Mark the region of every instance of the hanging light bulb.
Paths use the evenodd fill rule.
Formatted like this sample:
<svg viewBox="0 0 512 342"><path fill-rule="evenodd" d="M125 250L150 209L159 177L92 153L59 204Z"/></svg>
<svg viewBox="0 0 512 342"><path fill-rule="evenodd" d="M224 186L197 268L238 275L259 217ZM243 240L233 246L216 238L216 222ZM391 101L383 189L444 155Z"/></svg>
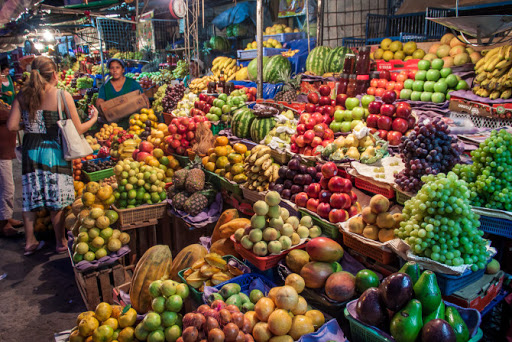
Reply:
<svg viewBox="0 0 512 342"><path fill-rule="evenodd" d="M41 52L44 48L44 45L42 43L38 42L34 44L34 46L37 50Z"/></svg>
<svg viewBox="0 0 512 342"><path fill-rule="evenodd" d="M49 30L45 30L44 34L43 35L44 40L47 41L52 41L54 40L54 36Z"/></svg>

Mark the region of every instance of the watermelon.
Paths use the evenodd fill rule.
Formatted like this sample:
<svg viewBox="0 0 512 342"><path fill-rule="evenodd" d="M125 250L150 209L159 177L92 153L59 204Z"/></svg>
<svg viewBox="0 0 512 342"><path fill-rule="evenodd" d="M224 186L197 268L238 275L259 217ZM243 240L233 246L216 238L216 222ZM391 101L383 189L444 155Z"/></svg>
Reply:
<svg viewBox="0 0 512 342"><path fill-rule="evenodd" d="M282 81L281 73L285 73L290 76L291 70L291 65L289 60L285 57L279 54L279 55L272 56L268 62L265 66L263 72L263 78L264 82L273 83L277 83Z"/></svg>
<svg viewBox="0 0 512 342"><path fill-rule="evenodd" d="M214 50L223 51L228 51L230 46L230 44L228 40L226 38L218 36L213 36L215 37L211 37L209 43L210 47Z"/></svg>
<svg viewBox="0 0 512 342"><path fill-rule="evenodd" d="M256 81L257 79L257 58L255 58L249 63L248 67L248 71L249 79L253 81ZM265 70L265 66L271 58L264 56L263 59L263 70Z"/></svg>
<svg viewBox="0 0 512 342"><path fill-rule="evenodd" d="M235 111L231 123L231 129L233 134L239 138L245 138L250 139L251 136L250 133L251 124L255 118L255 116L251 110L246 107L240 109Z"/></svg>
<svg viewBox="0 0 512 342"><path fill-rule="evenodd" d="M306 70L320 76L325 73L325 62L327 57L331 50L331 48L324 46L318 46L311 51L308 56L306 62Z"/></svg>
<svg viewBox="0 0 512 342"><path fill-rule="evenodd" d="M267 118L255 118L251 125L250 130L250 135L253 142L260 143L275 125L275 120L271 116Z"/></svg>
<svg viewBox="0 0 512 342"><path fill-rule="evenodd" d="M350 48L346 47L338 47L330 51L327 57L325 63L324 67L326 72L338 73L342 71L344 66L344 62L346 54L352 52Z"/></svg>

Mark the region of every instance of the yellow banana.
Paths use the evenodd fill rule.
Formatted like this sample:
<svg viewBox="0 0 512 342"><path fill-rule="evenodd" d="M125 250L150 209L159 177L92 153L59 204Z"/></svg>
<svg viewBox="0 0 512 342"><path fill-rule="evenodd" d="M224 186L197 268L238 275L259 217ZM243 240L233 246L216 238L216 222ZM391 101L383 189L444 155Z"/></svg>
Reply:
<svg viewBox="0 0 512 342"><path fill-rule="evenodd" d="M494 55L485 65L484 70L488 72L490 72L494 70L496 65L500 62L500 58L499 55Z"/></svg>
<svg viewBox="0 0 512 342"><path fill-rule="evenodd" d="M512 95L512 88L509 88L507 89L501 93L500 98L503 99L509 99Z"/></svg>
<svg viewBox="0 0 512 342"><path fill-rule="evenodd" d="M507 60L511 60L512 58L512 45L510 45L510 47L509 45L506 53L505 56L506 61Z"/></svg>
<svg viewBox="0 0 512 342"><path fill-rule="evenodd" d="M496 64L496 69L507 69L504 71L508 71L508 68L512 65L512 61L508 61L505 59L503 59L503 60Z"/></svg>
<svg viewBox="0 0 512 342"><path fill-rule="evenodd" d="M480 73L482 74L478 74L475 78L475 82L477 83L480 83L481 82L487 78L487 73Z"/></svg>
<svg viewBox="0 0 512 342"><path fill-rule="evenodd" d="M498 78L507 73L508 72L508 68L506 67L504 68L498 68L494 70L491 74L491 77L494 78ZM512 64L512 60L511 62L506 62Z"/></svg>
<svg viewBox="0 0 512 342"><path fill-rule="evenodd" d="M492 92L489 96L490 99L493 100L498 98L499 96L500 98L501 92L496 90Z"/></svg>
<svg viewBox="0 0 512 342"><path fill-rule="evenodd" d="M216 57L212 62L212 66L213 65L217 64L220 60L224 58L223 56L218 56L220 57Z"/></svg>
<svg viewBox="0 0 512 342"><path fill-rule="evenodd" d="M475 65L474 69L476 70L480 69L480 67L484 65L487 60L487 56L486 56L482 58L475 64Z"/></svg>
<svg viewBox="0 0 512 342"><path fill-rule="evenodd" d="M480 53L487 58L489 58L493 56L498 53L500 48L499 47L489 50L485 50Z"/></svg>

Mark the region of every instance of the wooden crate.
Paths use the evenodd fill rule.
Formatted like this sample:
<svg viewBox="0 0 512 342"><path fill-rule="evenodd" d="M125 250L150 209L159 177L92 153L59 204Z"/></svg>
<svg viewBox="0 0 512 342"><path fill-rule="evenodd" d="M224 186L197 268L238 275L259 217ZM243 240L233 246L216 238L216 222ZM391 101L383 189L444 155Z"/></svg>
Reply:
<svg viewBox="0 0 512 342"><path fill-rule="evenodd" d="M130 281L131 277L122 265L117 264L115 265L101 270L85 273L81 273L74 269L75 277L76 282L83 300L88 310L94 310L99 303L106 302L110 304L114 304L113 297L113 291L114 287L119 286Z"/></svg>
<svg viewBox="0 0 512 342"><path fill-rule="evenodd" d="M180 218L173 215L169 217L170 222L171 234L171 251L173 256L177 255L182 249L191 244L199 243L199 238L203 236L211 236L215 225L215 222L204 227L200 228L195 228L184 221Z"/></svg>

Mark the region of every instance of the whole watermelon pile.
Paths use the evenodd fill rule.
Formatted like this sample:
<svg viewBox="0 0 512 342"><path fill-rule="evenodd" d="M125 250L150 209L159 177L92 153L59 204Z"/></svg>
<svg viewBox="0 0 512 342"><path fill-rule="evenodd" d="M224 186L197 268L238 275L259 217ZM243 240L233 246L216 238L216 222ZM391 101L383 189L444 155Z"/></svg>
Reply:
<svg viewBox="0 0 512 342"><path fill-rule="evenodd" d="M289 60L281 55L275 55L271 57L263 57L263 81L267 83L278 83L282 82L285 75L288 76L291 74L291 64ZM253 81L257 81L257 57L249 63L248 68L248 72L249 78Z"/></svg>
<svg viewBox="0 0 512 342"><path fill-rule="evenodd" d="M252 122L250 129L250 134L251 140L257 143L260 143L272 129L275 125L275 119L272 117L266 117L262 118L255 118Z"/></svg>
<svg viewBox="0 0 512 342"><path fill-rule="evenodd" d="M249 63L248 68L248 75L250 80L255 81L257 80L257 74L258 76L257 69L257 58L255 58ZM264 58L263 56L263 71L264 69L266 64L269 62L270 58L265 56Z"/></svg>
<svg viewBox="0 0 512 342"><path fill-rule="evenodd" d="M252 110L246 107L244 107L235 111L232 118L231 125L232 133L239 138L246 139L250 139L251 137L250 131L251 125L255 119L255 115L253 114Z"/></svg>
<svg viewBox="0 0 512 342"><path fill-rule="evenodd" d="M226 38L218 36L213 36L215 37L211 37L209 43L210 47L214 50L223 51L229 51L230 47L230 43L229 42Z"/></svg>
<svg viewBox="0 0 512 342"><path fill-rule="evenodd" d="M320 76L327 72L326 69L326 61L328 56L331 51L331 47L322 46L318 46L313 49L309 54L306 61L306 71L311 72L315 74Z"/></svg>
<svg viewBox="0 0 512 342"><path fill-rule="evenodd" d="M341 72L343 70L345 58L346 54L351 52L351 49L347 47L338 47L331 50L327 57L325 61L324 68L325 68L324 72L328 72L337 73Z"/></svg>

